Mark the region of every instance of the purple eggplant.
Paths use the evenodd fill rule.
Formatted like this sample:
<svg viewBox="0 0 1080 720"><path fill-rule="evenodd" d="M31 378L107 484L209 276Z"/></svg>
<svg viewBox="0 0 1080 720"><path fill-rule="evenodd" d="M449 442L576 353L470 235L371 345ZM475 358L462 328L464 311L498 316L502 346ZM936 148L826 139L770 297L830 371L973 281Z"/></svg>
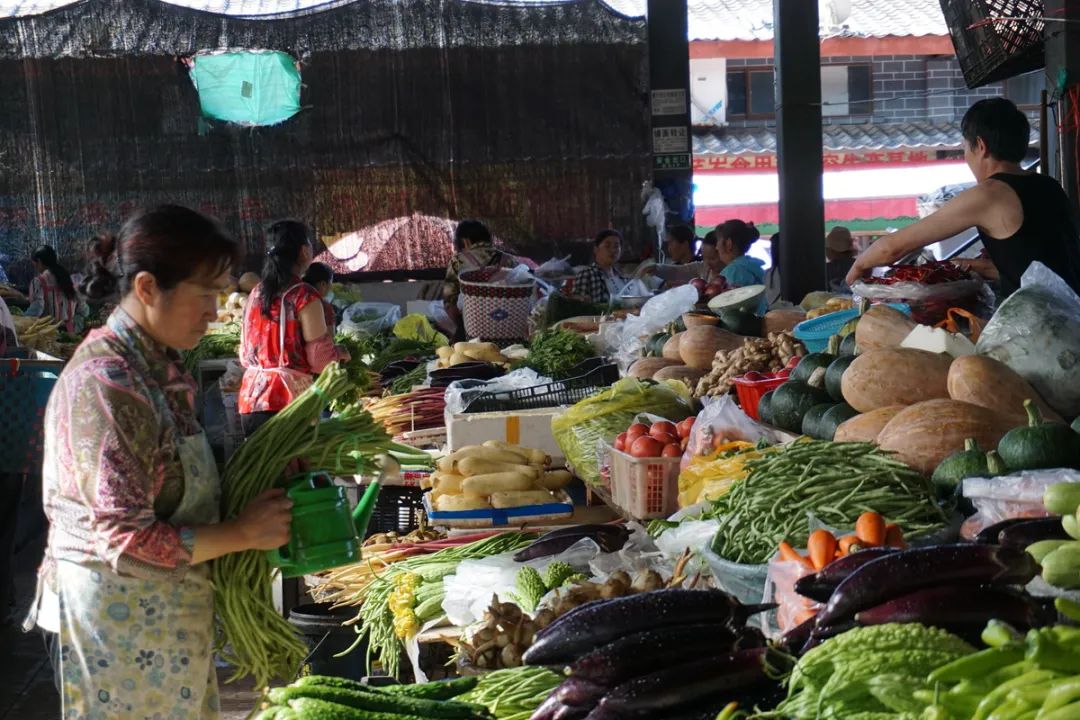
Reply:
<svg viewBox="0 0 1080 720"><path fill-rule="evenodd" d="M803 646L810 640L813 630L815 629L816 617L810 617L809 619L790 629L780 638L779 646L790 654L798 654Z"/></svg>
<svg viewBox="0 0 1080 720"><path fill-rule="evenodd" d="M1038 573L1038 567L1033 558L1021 549L992 545L956 544L911 549L879 557L864 565L839 584L817 619L817 628L840 624L862 610L876 606L893 598L925 588L944 584L979 585L1024 585Z"/></svg>
<svg viewBox="0 0 1080 720"><path fill-rule="evenodd" d="M874 625L890 623L918 623L950 630L974 630L977 635L990 619L998 619L1022 631L1052 623L1057 616L1026 593L991 586L974 588L969 585L947 585L919 590L893 599L855 614L855 621L861 625Z"/></svg>
<svg viewBox="0 0 1080 720"><path fill-rule="evenodd" d="M595 601L579 607L555 621L537 634L534 644L524 654L525 663L531 665L567 665L594 649L627 635L688 624L725 624L737 628L742 627L751 615L774 608L775 604L757 605L744 605L735 598L719 590L695 590L669 589L648 592L607 601Z"/></svg>
<svg viewBox="0 0 1080 720"><path fill-rule="evenodd" d="M577 707L565 705L552 693L547 699L530 717L530 720L582 720L588 716L593 707Z"/></svg>
<svg viewBox="0 0 1080 720"><path fill-rule="evenodd" d="M897 552L892 548L879 547L881 548L870 548L856 552L835 560L816 573L805 576L796 581L794 588L797 593L818 602L828 602L832 593L841 582L858 569L869 562L885 555Z"/></svg>
<svg viewBox="0 0 1080 720"><path fill-rule="evenodd" d="M553 693L560 703L567 706L592 708L609 689L602 685L583 678L571 676L562 682Z"/></svg>
<svg viewBox="0 0 1080 720"><path fill-rule="evenodd" d="M667 717L675 708L689 706L715 697L726 697L768 681L765 668L766 648L756 648L735 653L695 659L684 664L662 669L626 682L613 689L600 701L598 708L606 712L613 711L618 718L646 717L650 718Z"/></svg>
<svg viewBox="0 0 1080 720"><path fill-rule="evenodd" d="M571 675L611 687L656 669L678 663L693 655L708 654L732 650L739 637L735 630L723 624L702 625L698 624L661 629L653 629L621 637L583 656L571 665Z"/></svg>
<svg viewBox="0 0 1080 720"><path fill-rule="evenodd" d="M582 525L553 531L542 536L515 554L513 558L517 563L560 554L568 549L581 539L588 538L594 540L603 552L615 552L622 549L630 535L629 531L623 525Z"/></svg>
<svg viewBox="0 0 1080 720"><path fill-rule="evenodd" d="M1011 518L999 522L985 528L975 535L974 542L981 544L998 544L999 534L1010 526L1020 524L1029 520L1029 518Z"/></svg>
<svg viewBox="0 0 1080 720"><path fill-rule="evenodd" d="M1070 540L1070 536L1063 529L1060 515L1045 518L1029 519L1023 522L1010 525L999 532L997 540L999 544L1023 549L1032 544L1044 540Z"/></svg>

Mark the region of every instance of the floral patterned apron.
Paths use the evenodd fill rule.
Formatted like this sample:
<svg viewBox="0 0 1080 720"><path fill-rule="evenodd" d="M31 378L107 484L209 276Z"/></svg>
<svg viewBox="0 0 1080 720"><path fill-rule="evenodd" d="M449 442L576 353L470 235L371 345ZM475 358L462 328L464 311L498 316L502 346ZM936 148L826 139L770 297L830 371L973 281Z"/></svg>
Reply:
<svg viewBox="0 0 1080 720"><path fill-rule="evenodd" d="M66 720L113 720L120 717L135 720L216 720L219 716L219 701L213 657L213 597L208 563L190 567L182 580L146 580L121 576L103 564L87 565L58 561L56 573L60 618L60 661L62 680L62 717ZM213 454L203 431L178 440L179 457L184 468L185 487L181 503L168 521L173 524L187 526L219 522L220 482Z"/></svg>

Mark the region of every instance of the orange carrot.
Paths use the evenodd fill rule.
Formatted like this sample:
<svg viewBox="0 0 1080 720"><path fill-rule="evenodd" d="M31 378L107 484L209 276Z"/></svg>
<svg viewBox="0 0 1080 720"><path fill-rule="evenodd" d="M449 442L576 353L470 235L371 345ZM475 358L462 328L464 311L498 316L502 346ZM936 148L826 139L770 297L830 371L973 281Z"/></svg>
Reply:
<svg viewBox="0 0 1080 720"><path fill-rule="evenodd" d="M838 546L841 556L845 556L862 549L862 544L859 538L855 535L847 535L841 538L840 538Z"/></svg>
<svg viewBox="0 0 1080 720"><path fill-rule="evenodd" d="M871 547L878 547L883 545L885 541L885 534L886 530L884 518L879 514L875 512L864 512L858 519L855 526L856 534L863 545Z"/></svg>
<svg viewBox="0 0 1080 720"><path fill-rule="evenodd" d="M821 570L826 565L834 559L837 548L837 539L828 531L823 529L819 529L810 534L807 545L811 562L816 570Z"/></svg>
<svg viewBox="0 0 1080 720"><path fill-rule="evenodd" d="M811 569L814 569L810 560L800 554L786 541L782 541L778 547L780 555L782 560L799 562L805 565Z"/></svg>
<svg viewBox="0 0 1080 720"><path fill-rule="evenodd" d="M891 523L886 525L885 542L886 546L899 549L905 549L908 547L901 529L897 524Z"/></svg>
<svg viewBox="0 0 1080 720"><path fill-rule="evenodd" d="M800 625L815 616L818 612L814 609L804 607L797 612L794 618L796 625Z"/></svg>

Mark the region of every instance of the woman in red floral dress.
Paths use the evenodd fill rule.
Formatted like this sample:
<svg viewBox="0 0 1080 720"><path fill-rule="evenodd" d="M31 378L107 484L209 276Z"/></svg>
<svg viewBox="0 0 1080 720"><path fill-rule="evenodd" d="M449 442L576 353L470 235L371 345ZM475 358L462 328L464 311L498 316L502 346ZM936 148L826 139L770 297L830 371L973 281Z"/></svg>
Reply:
<svg viewBox="0 0 1080 720"><path fill-rule="evenodd" d="M316 289L300 279L313 259L312 241L307 226L295 220L282 220L271 225L266 232L267 255L260 282L251 293L245 307L240 350L240 359L245 371L238 399L238 408L244 433L248 436L313 383L313 378L332 362L349 359L348 352L333 343L332 330L327 327L320 295Z"/></svg>

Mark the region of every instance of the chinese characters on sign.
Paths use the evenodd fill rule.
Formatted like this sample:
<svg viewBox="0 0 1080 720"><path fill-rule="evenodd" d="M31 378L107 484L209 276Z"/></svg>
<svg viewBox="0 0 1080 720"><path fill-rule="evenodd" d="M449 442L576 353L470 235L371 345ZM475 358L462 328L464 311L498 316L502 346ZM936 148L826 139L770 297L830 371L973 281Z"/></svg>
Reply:
<svg viewBox="0 0 1080 720"><path fill-rule="evenodd" d="M651 91L651 111L653 116L683 115L687 112L686 93L685 89L659 89Z"/></svg>
<svg viewBox="0 0 1080 720"><path fill-rule="evenodd" d="M680 154L654 155L654 170L689 170L691 167L691 162L690 155L686 153Z"/></svg>
<svg viewBox="0 0 1080 720"><path fill-rule="evenodd" d="M653 127L652 132L652 149L654 155L685 153L689 152L689 135L687 126L673 126L671 127Z"/></svg>
<svg viewBox="0 0 1080 720"><path fill-rule="evenodd" d="M928 150L898 150L861 152L846 151L828 152L823 154L823 163L825 168L848 167L862 165L883 165L933 162L936 158L936 153ZM774 171L778 169L777 157L773 154L742 154L738 155L694 155L694 170L708 172L735 172Z"/></svg>

